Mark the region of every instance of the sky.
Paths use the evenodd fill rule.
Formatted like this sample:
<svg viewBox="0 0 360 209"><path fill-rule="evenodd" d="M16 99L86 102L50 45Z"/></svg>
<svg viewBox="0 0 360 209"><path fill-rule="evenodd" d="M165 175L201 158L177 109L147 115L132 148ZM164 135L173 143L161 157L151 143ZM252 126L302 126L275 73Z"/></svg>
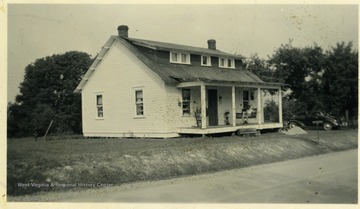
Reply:
<svg viewBox="0 0 360 209"><path fill-rule="evenodd" d="M256 52L262 59L272 55L276 49L292 40L293 46L300 47L312 46L315 42L326 51L339 42L347 42L352 41L357 50L358 44L358 5L340 5L278 4L274 5L252 4L184 4L178 5L110 4L104 5L88 4L7 4L8 31L7 70L7 100L13 102L19 91L19 85L23 80L26 66L32 63L37 59L74 50L82 51L95 56L111 35L117 35L117 26L126 24L129 28L129 37L174 43L207 48L207 39L215 39L217 48L222 51L241 55L249 57Z"/></svg>

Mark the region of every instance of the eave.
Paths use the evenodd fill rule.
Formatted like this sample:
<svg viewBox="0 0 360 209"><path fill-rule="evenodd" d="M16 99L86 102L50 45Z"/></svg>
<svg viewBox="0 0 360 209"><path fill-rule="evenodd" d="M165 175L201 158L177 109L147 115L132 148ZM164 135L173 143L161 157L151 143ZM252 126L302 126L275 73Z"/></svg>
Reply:
<svg viewBox="0 0 360 209"><path fill-rule="evenodd" d="M217 80L195 79L191 81L183 81L177 84L176 87L181 88L192 87L205 85L206 86L215 86L230 87L234 86L238 87L257 88L276 89L281 88L279 87L288 86L285 84L277 83L257 82L243 82L225 81Z"/></svg>
<svg viewBox="0 0 360 209"><path fill-rule="evenodd" d="M102 48L100 52L95 59L92 64L83 77L81 81L74 91L74 93L81 93L82 90L85 85L98 65L99 65L102 60L107 53L111 46L116 40L116 38L112 36L109 39Z"/></svg>

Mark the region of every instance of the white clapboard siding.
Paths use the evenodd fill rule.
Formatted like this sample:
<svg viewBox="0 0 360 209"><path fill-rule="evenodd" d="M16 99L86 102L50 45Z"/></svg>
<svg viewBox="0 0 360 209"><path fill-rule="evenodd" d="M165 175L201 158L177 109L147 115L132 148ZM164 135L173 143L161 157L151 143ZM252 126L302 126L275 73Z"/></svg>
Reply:
<svg viewBox="0 0 360 209"><path fill-rule="evenodd" d="M183 116L182 111L182 89L176 88L175 86L171 86L167 85L166 88L166 103L165 101L167 112L167 116L165 120L170 132L174 131L175 132L178 128L185 127L191 127L196 125L196 121L194 116L194 112L196 108L196 107L200 107L200 88L198 87L193 87L189 88L191 92L191 102L190 109L191 115L187 116Z"/></svg>
<svg viewBox="0 0 360 209"><path fill-rule="evenodd" d="M166 104L165 102L166 94L164 82L133 54L117 40L109 50L89 80L85 85L82 91L83 131L85 136L112 137L166 137L177 136L174 132L170 133L165 120L167 112L165 108ZM136 117L135 94L135 90L143 90L144 108L144 117ZM103 95L103 100L104 118L97 118L96 98L97 93Z"/></svg>

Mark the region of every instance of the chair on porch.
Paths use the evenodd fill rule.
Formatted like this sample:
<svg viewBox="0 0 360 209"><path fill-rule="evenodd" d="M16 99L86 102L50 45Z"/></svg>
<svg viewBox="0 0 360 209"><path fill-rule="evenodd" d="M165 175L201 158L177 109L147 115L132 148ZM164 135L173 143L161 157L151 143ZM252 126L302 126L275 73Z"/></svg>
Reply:
<svg viewBox="0 0 360 209"><path fill-rule="evenodd" d="M243 121L243 123L248 123L247 119L248 120L250 118L256 118L257 114L257 108L252 108L251 106L248 108L244 108L243 107L242 112L238 113L236 113L236 118L239 119L241 118Z"/></svg>

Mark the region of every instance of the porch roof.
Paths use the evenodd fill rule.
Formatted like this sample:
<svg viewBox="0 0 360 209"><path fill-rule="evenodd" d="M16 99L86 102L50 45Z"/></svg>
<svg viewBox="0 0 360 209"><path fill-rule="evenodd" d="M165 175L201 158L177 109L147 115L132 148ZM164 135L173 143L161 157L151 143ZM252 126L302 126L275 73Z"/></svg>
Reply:
<svg viewBox="0 0 360 209"><path fill-rule="evenodd" d="M276 89L282 86L286 86L286 84L279 83L263 82L256 82L236 81L228 81L213 79L215 80L203 79L201 78L187 79L173 78L178 80L181 82L176 86L180 88L185 87L199 86L203 85L220 86L231 86L252 87L256 87L267 88L271 89L272 88L276 88Z"/></svg>

